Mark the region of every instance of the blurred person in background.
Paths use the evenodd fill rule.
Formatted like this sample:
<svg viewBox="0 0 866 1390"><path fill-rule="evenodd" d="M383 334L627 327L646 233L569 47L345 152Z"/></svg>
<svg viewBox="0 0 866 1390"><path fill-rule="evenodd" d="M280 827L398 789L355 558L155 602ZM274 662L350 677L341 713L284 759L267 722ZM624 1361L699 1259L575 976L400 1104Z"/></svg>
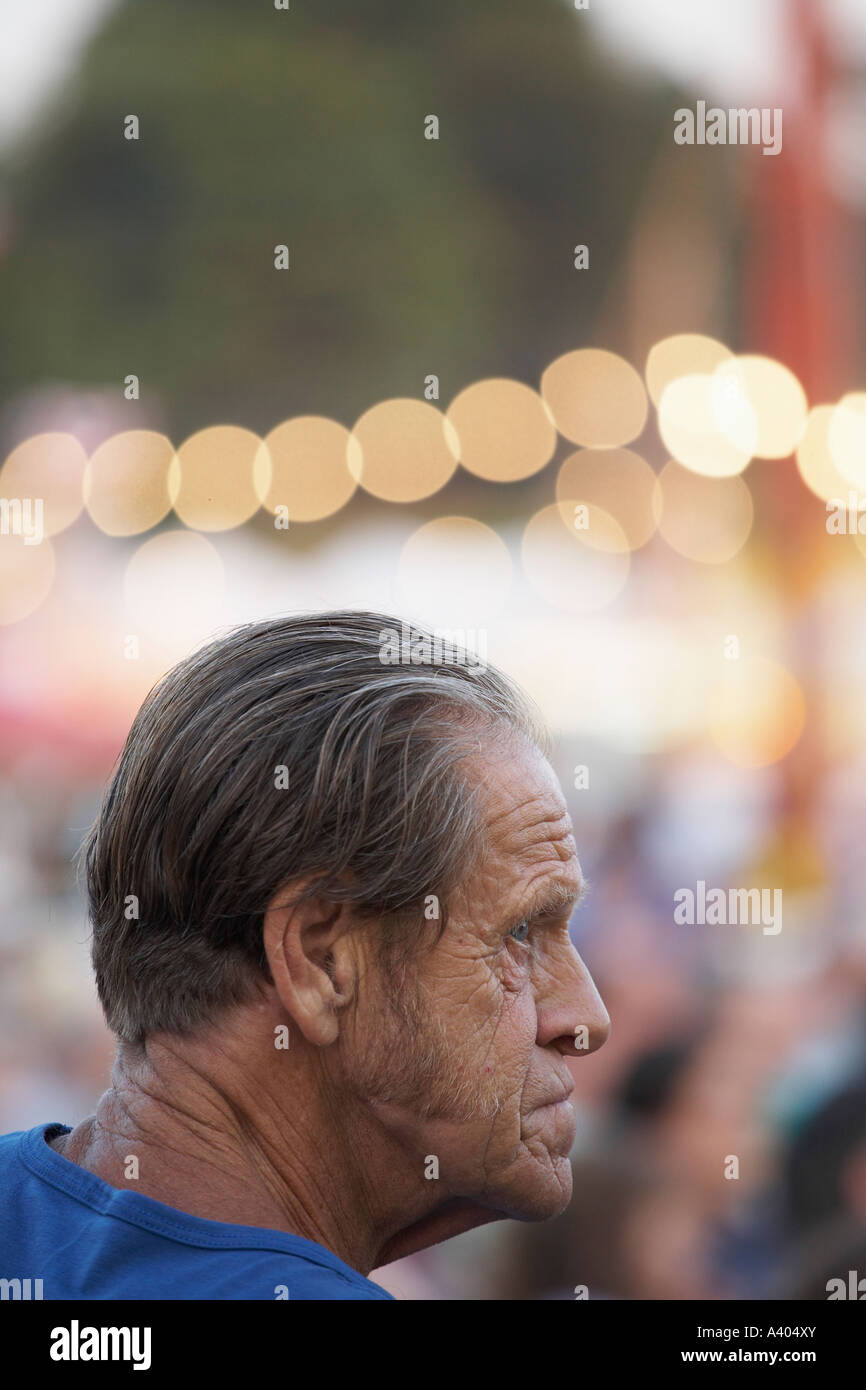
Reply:
<svg viewBox="0 0 866 1390"><path fill-rule="evenodd" d="M830 1296L866 1298L866 1281L860 1288L860 1278L866 1279L866 1075L862 1072L820 1102L789 1136L781 1157L781 1204L783 1248L778 1283L780 1297L824 1300Z"/></svg>
<svg viewBox="0 0 866 1390"><path fill-rule="evenodd" d="M711 1274L710 1249L698 1205L667 1176L620 1149L576 1160L574 1167L574 1198L565 1214L541 1228L520 1227L511 1234L499 1297L517 1300L546 1299L607 1299L682 1300L720 1297Z"/></svg>

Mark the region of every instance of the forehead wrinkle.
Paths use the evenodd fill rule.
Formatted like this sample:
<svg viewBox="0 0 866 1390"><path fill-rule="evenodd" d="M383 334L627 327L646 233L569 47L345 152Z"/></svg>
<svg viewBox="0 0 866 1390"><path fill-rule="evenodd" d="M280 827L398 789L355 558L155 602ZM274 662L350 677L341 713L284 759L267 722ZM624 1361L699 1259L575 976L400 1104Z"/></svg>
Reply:
<svg viewBox="0 0 866 1390"><path fill-rule="evenodd" d="M506 851L517 862L528 867L532 867L549 862L559 865L567 864L577 858L577 848L570 819L566 814L555 821L547 820L540 821L531 828L531 838L523 838L521 843Z"/></svg>
<svg viewBox="0 0 866 1390"><path fill-rule="evenodd" d="M510 903L508 915L516 911L528 917L558 917L567 909L570 917L583 897L586 890L570 820L566 814L553 821L541 819L531 828L535 833L529 844L523 843L517 852L505 853L504 857L510 871L506 877L512 881L506 895Z"/></svg>
<svg viewBox="0 0 866 1390"><path fill-rule="evenodd" d="M529 850L538 845L546 843L554 845L558 842L573 837L573 829L568 811L564 803L557 804L554 795L549 789L543 793L535 794L516 804L509 806L490 817L487 822L488 841L495 837L502 852L511 855ZM529 815L530 808L538 808Z"/></svg>
<svg viewBox="0 0 866 1390"><path fill-rule="evenodd" d="M503 896L509 903L509 913L517 909L529 916L558 915L566 898L573 910L582 891L582 876L577 854L577 848L568 816L561 816L554 822L542 818L531 827L534 833L531 841L514 844L509 848L498 845L494 857L501 866L498 876L503 886L509 884ZM540 907L548 898L552 898L552 911L542 914Z"/></svg>

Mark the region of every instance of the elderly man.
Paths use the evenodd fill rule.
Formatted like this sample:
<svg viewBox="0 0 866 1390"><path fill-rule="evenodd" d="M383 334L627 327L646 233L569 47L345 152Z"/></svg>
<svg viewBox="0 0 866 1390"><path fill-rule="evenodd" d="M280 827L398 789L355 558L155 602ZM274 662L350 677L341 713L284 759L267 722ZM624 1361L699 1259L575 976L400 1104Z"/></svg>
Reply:
<svg viewBox="0 0 866 1390"><path fill-rule="evenodd" d="M601 1045L610 1020L568 933L583 884L569 818L531 711L504 677L447 649L440 664L394 664L382 655L394 619L369 613L337 612L243 626L177 665L147 697L133 725L98 817L84 847L98 994L119 1046L111 1084L92 1116L73 1129L54 1123L0 1139L3 1273L43 1279L44 1298L371 1299L391 1297L365 1276L373 1269L476 1226L502 1218L538 1220L560 1213L571 1197L572 1079L568 1063Z"/></svg>

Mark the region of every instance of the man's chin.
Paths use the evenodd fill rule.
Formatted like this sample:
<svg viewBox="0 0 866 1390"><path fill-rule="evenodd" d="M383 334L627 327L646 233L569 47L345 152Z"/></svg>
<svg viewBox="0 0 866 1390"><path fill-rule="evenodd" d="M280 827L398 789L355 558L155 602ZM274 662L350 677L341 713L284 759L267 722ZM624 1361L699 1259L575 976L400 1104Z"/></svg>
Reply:
<svg viewBox="0 0 866 1390"><path fill-rule="evenodd" d="M498 1218L531 1222L548 1220L561 1214L571 1201L573 1186L573 1172L569 1156L550 1149L536 1140L528 1142L522 1141L508 1164L494 1177L488 1176L488 1184L478 1199L496 1212Z"/></svg>
<svg viewBox="0 0 866 1390"><path fill-rule="evenodd" d="M523 1212L514 1212L516 1219L543 1220L557 1216L567 1207L571 1199L573 1186L573 1171L569 1156L576 1132L576 1120L573 1108L567 1101L543 1107L529 1113L522 1122L519 1152L514 1167L515 1186L522 1196Z"/></svg>
<svg viewBox="0 0 866 1390"><path fill-rule="evenodd" d="M568 1156L549 1152L542 1158L535 1150L529 1152L514 1174L510 1187L508 1217L525 1221L544 1221L560 1215L566 1208L571 1200L573 1188L573 1170Z"/></svg>

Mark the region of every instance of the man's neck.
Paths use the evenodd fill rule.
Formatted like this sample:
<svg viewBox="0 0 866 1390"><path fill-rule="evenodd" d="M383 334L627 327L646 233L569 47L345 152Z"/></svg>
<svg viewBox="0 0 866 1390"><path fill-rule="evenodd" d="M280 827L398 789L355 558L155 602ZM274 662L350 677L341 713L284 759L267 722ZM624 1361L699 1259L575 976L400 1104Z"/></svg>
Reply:
<svg viewBox="0 0 866 1390"><path fill-rule="evenodd" d="M434 1206L410 1177L405 1156L381 1127L355 1112L348 1097L332 1097L298 1066L290 1111L269 1093L261 1075L246 1078L228 1056L220 1056L220 1084L194 1046L158 1042L141 1049L120 1048L110 1088L100 1099L96 1113L53 1144L62 1155L118 1189L134 1191L188 1214L205 1219L282 1231L316 1242L362 1273L495 1218L492 1214L455 1199ZM368 1184L364 1175L388 1173L388 1183ZM334 1125L333 1108L340 1101L340 1124Z"/></svg>

